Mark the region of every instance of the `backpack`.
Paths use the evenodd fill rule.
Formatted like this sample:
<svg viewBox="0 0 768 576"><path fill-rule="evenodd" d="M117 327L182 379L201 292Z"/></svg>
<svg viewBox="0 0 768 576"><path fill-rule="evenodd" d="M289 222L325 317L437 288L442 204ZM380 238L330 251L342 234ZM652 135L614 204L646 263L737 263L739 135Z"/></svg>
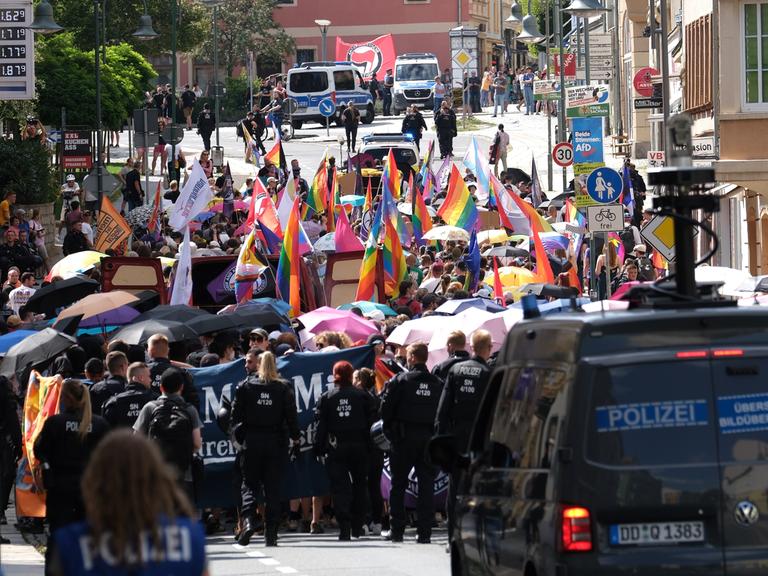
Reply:
<svg viewBox="0 0 768 576"><path fill-rule="evenodd" d="M633 230L631 226L618 233L621 241L625 251L627 255L631 254L635 246L635 239Z"/></svg>
<svg viewBox="0 0 768 576"><path fill-rule="evenodd" d="M653 281L655 278L654 267L651 261L648 257L641 257L636 259L636 264L638 268L638 279L642 281Z"/></svg>
<svg viewBox="0 0 768 576"><path fill-rule="evenodd" d="M167 462L173 465L181 477L185 474L192 462L193 454L193 423L184 403L181 399L177 400L165 398L157 400L157 404L151 415L148 430L148 437L158 444Z"/></svg>

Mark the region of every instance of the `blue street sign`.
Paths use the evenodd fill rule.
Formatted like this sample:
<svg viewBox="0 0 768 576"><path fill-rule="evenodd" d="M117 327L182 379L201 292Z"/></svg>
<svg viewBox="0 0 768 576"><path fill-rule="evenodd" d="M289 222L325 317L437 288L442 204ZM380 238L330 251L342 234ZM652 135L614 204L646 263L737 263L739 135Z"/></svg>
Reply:
<svg viewBox="0 0 768 576"><path fill-rule="evenodd" d="M606 204L616 202L621 194L623 187L623 181L621 175L615 170L605 167L601 167L592 171L587 180L587 190L590 197L597 202Z"/></svg>
<svg viewBox="0 0 768 576"><path fill-rule="evenodd" d="M325 117L328 118L334 115L336 111L336 106L334 102L331 98L325 98L319 102L318 106L320 114Z"/></svg>
<svg viewBox="0 0 768 576"><path fill-rule="evenodd" d="M587 118L583 118L577 117L572 119L572 128L574 155L574 164L595 163L602 163L604 160L603 141L603 117Z"/></svg>

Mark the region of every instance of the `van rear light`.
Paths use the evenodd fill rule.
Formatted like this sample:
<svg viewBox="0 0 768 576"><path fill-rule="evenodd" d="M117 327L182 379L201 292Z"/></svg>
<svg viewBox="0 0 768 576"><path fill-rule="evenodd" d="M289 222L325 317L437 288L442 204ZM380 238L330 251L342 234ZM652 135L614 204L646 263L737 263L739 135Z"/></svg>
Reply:
<svg viewBox="0 0 768 576"><path fill-rule="evenodd" d="M682 351L675 354L676 358L681 359L699 359L708 357L709 353L707 350L690 350L688 351Z"/></svg>
<svg viewBox="0 0 768 576"><path fill-rule="evenodd" d="M576 506L564 506L561 513L562 517L562 534L561 534L563 550L569 552L587 552L592 550L592 541L591 520L589 511L585 508Z"/></svg>
<svg viewBox="0 0 768 576"><path fill-rule="evenodd" d="M719 358L734 357L740 357L744 355L744 351L740 349L723 349L719 350L713 350L713 357Z"/></svg>

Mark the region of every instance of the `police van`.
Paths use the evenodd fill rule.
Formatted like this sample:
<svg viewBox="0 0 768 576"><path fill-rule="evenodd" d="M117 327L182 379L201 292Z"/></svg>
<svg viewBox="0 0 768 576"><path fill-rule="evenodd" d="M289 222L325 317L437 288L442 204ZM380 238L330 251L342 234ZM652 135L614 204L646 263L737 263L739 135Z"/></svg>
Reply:
<svg viewBox="0 0 768 576"><path fill-rule="evenodd" d="M435 77L439 76L439 65L436 55L429 53L409 53L397 56L395 63L392 107L395 115L398 115L410 105L416 105L423 108L433 109Z"/></svg>
<svg viewBox="0 0 768 576"><path fill-rule="evenodd" d="M694 186L714 181L713 169L673 164L648 174L650 185L686 187L686 193L656 196L654 206L674 220L676 259L675 278L635 286L628 292L628 310L585 313L580 310L536 318L536 304L523 308L528 318L511 327L475 419L468 453L459 455L450 436L436 437L429 448L434 462L455 472L456 522L451 545L452 575L587 576L629 575L636 576L751 576L766 573L768 557L768 310L759 306L737 306L737 302L717 295L717 286L694 283L693 210L717 211L718 198ZM670 118L670 137L690 142L690 117ZM715 235L705 224L696 224L709 235Z"/></svg>
<svg viewBox="0 0 768 576"><path fill-rule="evenodd" d="M298 106L292 117L294 128L299 129L305 121L315 121L325 124L326 120L319 110L319 103L326 98L332 99L336 104L336 113L329 119L341 125L343 112L349 100L354 102L360 112L361 120L364 124L372 124L374 117L374 104L366 82L362 78L359 68L351 62L309 62L296 66L287 72L287 95L295 100Z"/></svg>

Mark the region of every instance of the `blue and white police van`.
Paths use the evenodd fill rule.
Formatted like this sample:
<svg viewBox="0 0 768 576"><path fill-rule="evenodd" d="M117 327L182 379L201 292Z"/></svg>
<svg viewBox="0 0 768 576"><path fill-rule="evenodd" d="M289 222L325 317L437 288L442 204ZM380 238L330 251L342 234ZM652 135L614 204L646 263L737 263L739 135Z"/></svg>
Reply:
<svg viewBox="0 0 768 576"><path fill-rule="evenodd" d="M395 61L393 95L393 112L397 116L410 105L416 105L420 107L433 109L435 77L439 76L439 66L437 57L431 53L407 53L397 56Z"/></svg>
<svg viewBox="0 0 768 576"><path fill-rule="evenodd" d="M349 101L353 101L360 111L361 121L365 124L373 123L374 116L374 104L367 84L363 79L357 66L346 60L336 62L309 62L298 65L288 71L287 78L287 95L295 100L298 106L292 117L293 127L299 129L306 121L315 121L325 124L325 117L320 113L319 105L322 100L329 98L336 102L336 114L330 118L341 126L341 116Z"/></svg>

